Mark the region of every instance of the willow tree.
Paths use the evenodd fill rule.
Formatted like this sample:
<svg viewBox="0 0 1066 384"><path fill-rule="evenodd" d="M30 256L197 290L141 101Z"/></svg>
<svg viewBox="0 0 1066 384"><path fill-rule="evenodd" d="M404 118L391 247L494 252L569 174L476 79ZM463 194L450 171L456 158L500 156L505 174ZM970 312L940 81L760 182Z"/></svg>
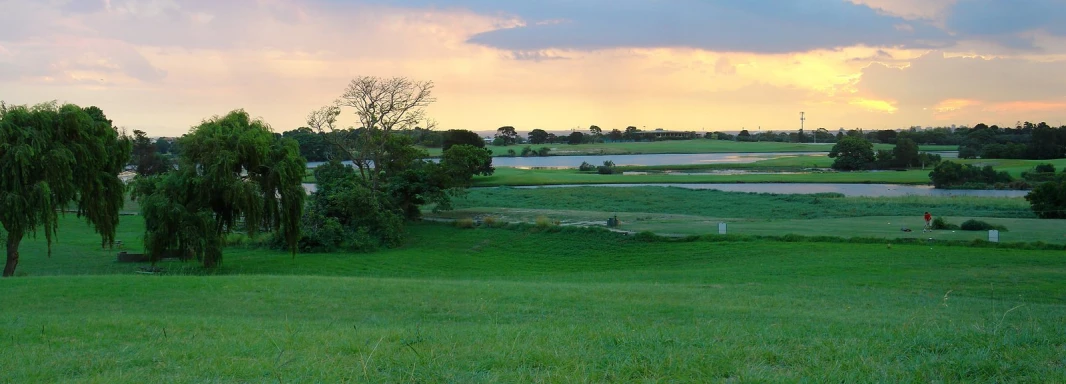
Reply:
<svg viewBox="0 0 1066 384"><path fill-rule="evenodd" d="M6 246L6 260L3 277L12 276L19 262L19 244L26 235L42 231L47 240L49 256L58 225L58 214L73 206L78 217L85 218L101 236L103 246L113 245L119 218L118 213L124 202L125 184L117 177L130 158L131 146L129 138L120 134L98 107L83 108L70 104L61 105L51 102L30 107L0 105L0 222L3 226Z"/></svg>
<svg viewBox="0 0 1066 384"><path fill-rule="evenodd" d="M223 239L226 234L240 230L254 237L262 229L278 231L294 255L299 237L299 221L303 211L305 192L301 184L306 168L306 160L300 156L298 142L275 135L264 122L251 118L244 110L236 110L224 116L207 120L177 140L181 148L176 171L137 180L134 189L134 199L140 199L146 226L144 241L146 251L153 260L170 250L202 261L205 267L211 268L221 264Z"/></svg>

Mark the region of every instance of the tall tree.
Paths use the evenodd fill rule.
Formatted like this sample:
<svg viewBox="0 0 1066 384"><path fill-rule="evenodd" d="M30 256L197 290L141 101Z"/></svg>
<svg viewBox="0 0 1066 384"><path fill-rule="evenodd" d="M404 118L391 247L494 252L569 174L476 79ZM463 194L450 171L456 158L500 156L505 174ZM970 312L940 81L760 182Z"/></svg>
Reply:
<svg viewBox="0 0 1066 384"><path fill-rule="evenodd" d="M164 157L158 153L158 146L147 137L145 132L138 130L134 130L134 135L132 147L132 162L136 168L136 174L143 176L149 176L166 172L171 169L171 164L168 158Z"/></svg>
<svg viewBox="0 0 1066 384"><path fill-rule="evenodd" d="M918 164L919 151L918 146L914 141L909 138L902 138L897 141L892 153L894 161L900 166L905 167L910 167Z"/></svg>
<svg viewBox="0 0 1066 384"><path fill-rule="evenodd" d="M495 137L500 139L504 146L515 145L518 141L518 135L514 127L510 126L505 126L497 129Z"/></svg>
<svg viewBox="0 0 1066 384"><path fill-rule="evenodd" d="M480 138L470 131L450 131L452 137L440 163L423 160L427 155L424 150L414 147L408 129L424 117L424 108L436 100L431 96L432 82L418 82L402 78L383 79L372 77L361 77L354 80L340 102L313 112L308 117L308 125L321 132L330 131L329 139L339 152L348 155L359 169L354 171L337 160L315 169L319 189L311 198L310 210L305 223L315 228L337 228L344 236L323 236L308 234L300 241L361 249L380 245L396 246L403 238L403 218L414 219L419 216L422 205L433 204L442 209L449 207L451 195L458 193L473 174L491 172L491 155ZM352 108L364 126L356 130L343 130L336 127L337 119L344 108ZM470 174L463 178L463 170Z"/></svg>
<svg viewBox="0 0 1066 384"><path fill-rule="evenodd" d="M378 168L386 154L385 148L393 131L413 128L425 118L425 108L436 100L431 94L434 87L432 82L413 81L405 77L383 78L368 76L361 76L352 80L340 98L333 105L325 107L311 113L308 117L308 125L318 131L323 132L328 129L331 133L337 133L336 121L343 108L351 108L363 127L357 132L349 132L343 135L334 135L332 142L337 149L346 155L357 167L362 178L368 181L373 189L380 190L383 185Z"/></svg>
<svg viewBox="0 0 1066 384"><path fill-rule="evenodd" d="M295 256L296 244L299 238L299 221L302 214L305 192L301 184L306 168L306 160L300 156L298 142L275 135L263 121L253 119L244 110L235 110L224 116L208 119L178 140L182 149L176 170L163 175L137 180L133 197L140 200L146 228L144 245L148 254L154 258L167 251L178 251L203 261L205 268L217 267L222 261L222 240L225 234L242 229L253 236L263 227L278 231Z"/></svg>
<svg viewBox="0 0 1066 384"><path fill-rule="evenodd" d="M485 143L481 136L474 132L467 130L449 130L444 132L442 146L442 150L445 151L451 148L452 146L462 144L471 145L480 148L485 148Z"/></svg>
<svg viewBox="0 0 1066 384"><path fill-rule="evenodd" d="M582 143L584 138L584 134L576 131L571 133L568 137L568 144L577 145L575 144L580 144Z"/></svg>
<svg viewBox="0 0 1066 384"><path fill-rule="evenodd" d="M528 133L528 140L530 144L544 144L547 140L548 134L549 133L542 129L534 129Z"/></svg>
<svg viewBox="0 0 1066 384"><path fill-rule="evenodd" d="M52 242L56 235L58 212L74 203L78 217L84 217L101 236L103 246L113 245L119 218L118 212L124 202L126 188L118 176L130 158L131 146L129 138L120 134L98 107L82 108L72 104L60 105L53 102L29 107L0 104L0 208L0 221L6 233L6 260L3 277L12 276L19 262L19 246L25 235L43 229L50 255Z"/></svg>
<svg viewBox="0 0 1066 384"><path fill-rule="evenodd" d="M859 136L846 136L833 146L828 156L836 159L831 168L843 170L857 170L867 168L871 163L875 161L875 155L872 148L872 144L868 141Z"/></svg>

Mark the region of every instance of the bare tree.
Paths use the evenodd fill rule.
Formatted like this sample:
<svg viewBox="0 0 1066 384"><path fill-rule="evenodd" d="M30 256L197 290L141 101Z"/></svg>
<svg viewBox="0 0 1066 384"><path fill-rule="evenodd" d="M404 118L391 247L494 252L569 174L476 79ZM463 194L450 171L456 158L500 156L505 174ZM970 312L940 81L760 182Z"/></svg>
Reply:
<svg viewBox="0 0 1066 384"><path fill-rule="evenodd" d="M352 80L340 98L331 105L312 112L308 116L308 126L322 133L327 129L334 134L328 139L344 152L358 168L363 178L371 182L374 189L378 188L378 168L382 163L386 143L392 131L410 129L414 127L425 118L425 108L436 100L432 95L433 83L429 81L414 81L404 77L385 78L362 76ZM337 119L344 108L353 108L362 127L354 132L345 130L342 138L336 126Z"/></svg>

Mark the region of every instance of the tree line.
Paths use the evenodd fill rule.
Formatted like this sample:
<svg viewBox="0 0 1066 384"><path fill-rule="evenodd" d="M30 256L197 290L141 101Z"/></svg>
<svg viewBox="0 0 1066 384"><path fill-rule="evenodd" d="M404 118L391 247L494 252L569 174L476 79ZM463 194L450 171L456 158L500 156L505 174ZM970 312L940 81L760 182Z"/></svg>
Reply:
<svg viewBox="0 0 1066 384"><path fill-rule="evenodd" d="M71 207L99 233L104 247L113 246L120 211L128 195L139 203L145 222L144 247L153 262L166 254L200 261L206 268L220 267L227 236L235 232L255 236L268 231L272 244L295 253L301 250L363 249L398 245L404 237L405 222L419 217L423 206L449 210L451 198L462 194L476 175L492 175L491 154L481 146L456 143L447 148L439 162L427 160L425 150L414 145L409 132L423 118L424 108L434 101L431 82L417 82L402 78L358 77L351 82L336 103L310 113L307 125L326 139L332 155L326 164L314 169L320 188L308 197L301 183L308 171L298 140L273 132L267 123L240 109L205 120L167 147L151 141L139 130L130 136L116 128L99 108L51 102L32 106L10 106L0 102L0 179L0 237L6 245L5 277L14 275L19 259L19 245L26 235L43 231L50 247L57 234L57 217ZM347 111L356 114L362 126L358 129L336 127L337 116ZM140 172L128 186L117 176L132 162Z"/></svg>

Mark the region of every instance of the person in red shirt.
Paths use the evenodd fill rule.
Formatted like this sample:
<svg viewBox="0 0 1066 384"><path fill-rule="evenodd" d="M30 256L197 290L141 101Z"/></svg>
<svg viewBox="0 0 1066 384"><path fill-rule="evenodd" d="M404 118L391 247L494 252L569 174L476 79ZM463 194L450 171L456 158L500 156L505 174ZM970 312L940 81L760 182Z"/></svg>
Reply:
<svg viewBox="0 0 1066 384"><path fill-rule="evenodd" d="M932 229L931 227L931 223L932 217L930 213L926 211L924 215L925 227L923 231L928 231Z"/></svg>

